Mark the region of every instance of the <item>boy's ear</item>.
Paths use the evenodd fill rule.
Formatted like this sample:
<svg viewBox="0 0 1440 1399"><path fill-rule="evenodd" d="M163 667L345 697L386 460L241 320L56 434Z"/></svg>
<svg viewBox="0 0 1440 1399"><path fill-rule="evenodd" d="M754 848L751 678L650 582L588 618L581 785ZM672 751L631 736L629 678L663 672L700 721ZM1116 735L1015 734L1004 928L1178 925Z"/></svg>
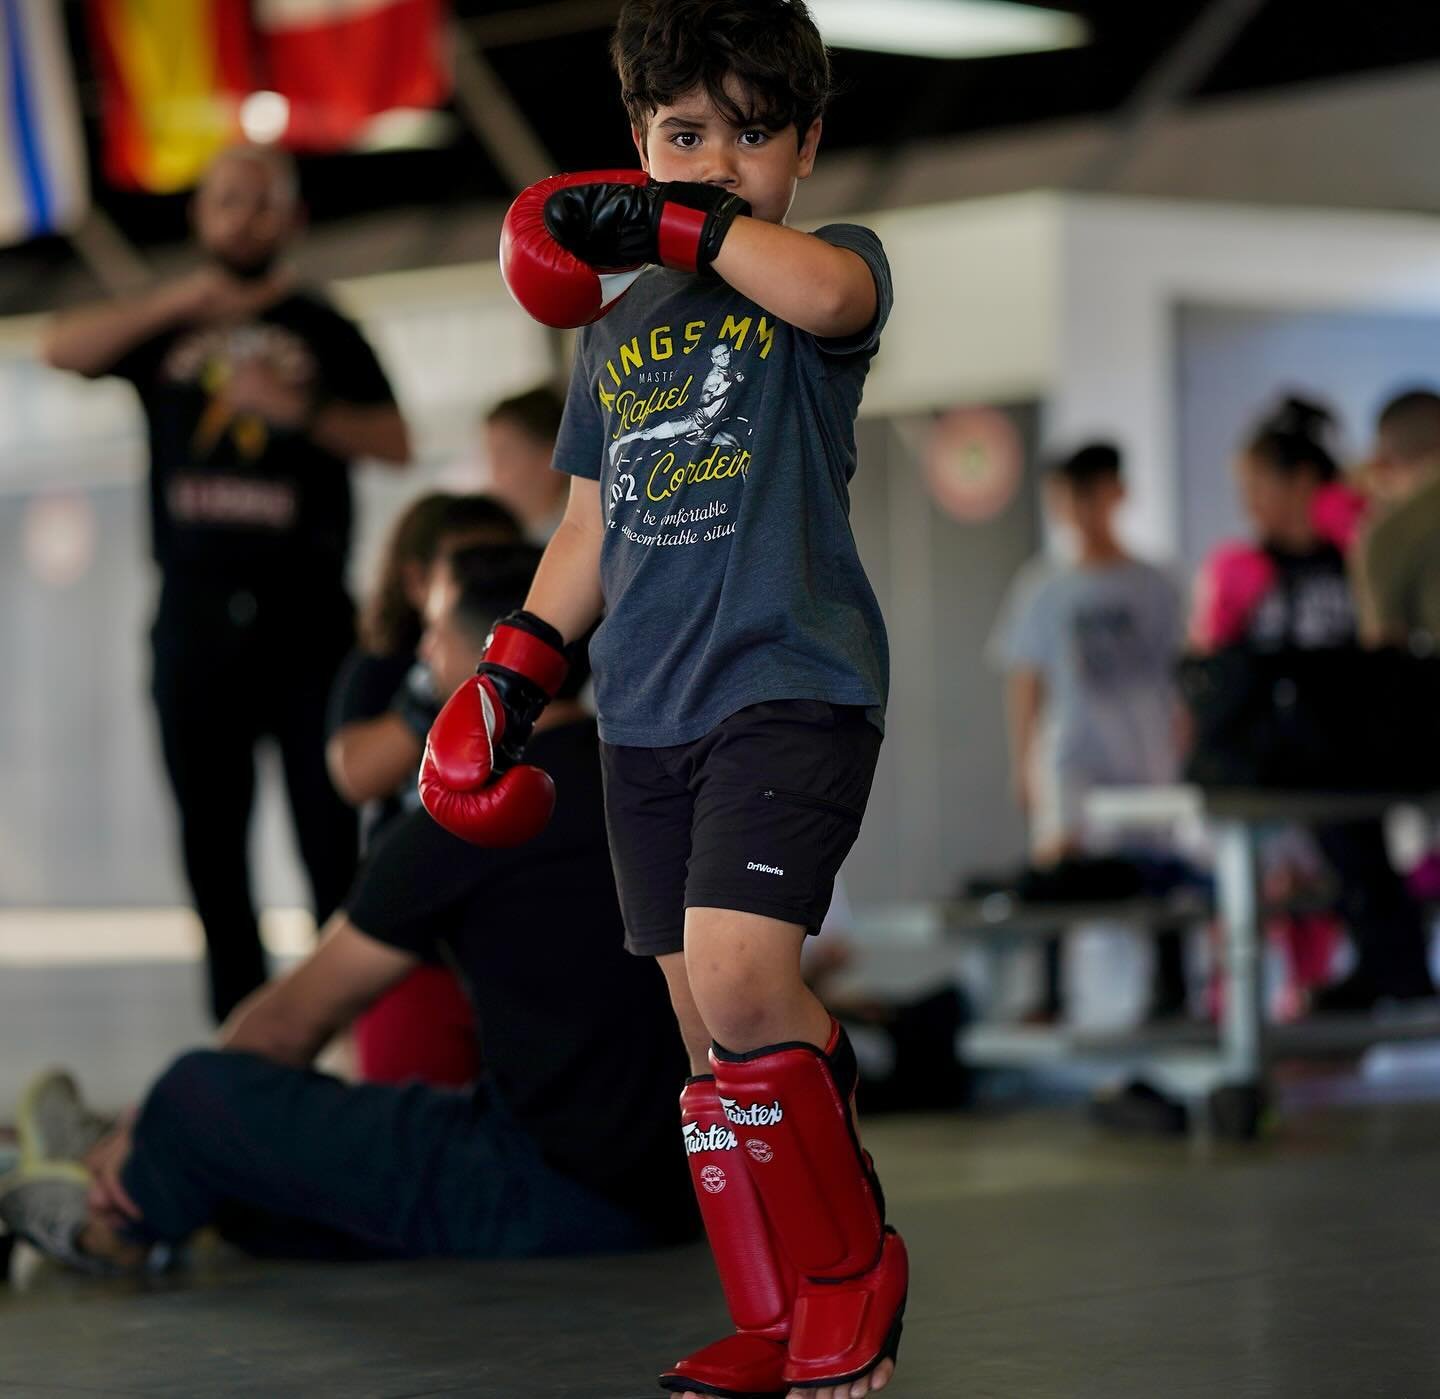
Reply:
<svg viewBox="0 0 1440 1399"><path fill-rule="evenodd" d="M646 142L646 133L637 127L632 127L632 139L637 150L642 168L646 173L650 174Z"/></svg>
<svg viewBox="0 0 1440 1399"><path fill-rule="evenodd" d="M808 177L813 169L821 137L823 123L822 119L817 117L807 130L800 144L797 167L797 177L802 179Z"/></svg>

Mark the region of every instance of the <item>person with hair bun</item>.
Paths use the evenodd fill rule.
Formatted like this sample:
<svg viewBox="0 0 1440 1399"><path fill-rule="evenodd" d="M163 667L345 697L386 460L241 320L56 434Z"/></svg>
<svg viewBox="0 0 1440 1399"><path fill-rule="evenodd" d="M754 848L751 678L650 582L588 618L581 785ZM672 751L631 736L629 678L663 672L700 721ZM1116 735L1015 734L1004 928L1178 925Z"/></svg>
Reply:
<svg viewBox="0 0 1440 1399"><path fill-rule="evenodd" d="M1200 570L1190 636L1192 648L1204 652L1245 643L1266 649L1312 649L1352 644L1356 637L1356 616L1341 542L1325 526L1341 475L1331 444L1335 420L1326 408L1298 397L1287 397L1249 433L1233 467L1243 506L1254 533L1253 540L1223 543L1213 550Z"/></svg>
<svg viewBox="0 0 1440 1399"><path fill-rule="evenodd" d="M1332 444L1334 416L1319 404L1289 396L1251 431L1235 461L1235 475L1254 539L1217 545L1201 568L1190 630L1191 647L1202 654L1232 647L1269 652L1352 648L1358 644L1359 626L1345 550L1353 538L1358 509L1337 508L1335 492L1346 489ZM1366 1010L1382 1000L1408 1000L1436 994L1426 963L1427 938L1423 916L1390 863L1381 822L1368 820L1312 828L1313 837L1339 886L1337 910L1354 943L1358 965L1344 980L1311 993L1311 1008L1336 1011ZM1304 964L1329 963L1329 955L1318 956L1292 918L1285 929L1298 975Z"/></svg>

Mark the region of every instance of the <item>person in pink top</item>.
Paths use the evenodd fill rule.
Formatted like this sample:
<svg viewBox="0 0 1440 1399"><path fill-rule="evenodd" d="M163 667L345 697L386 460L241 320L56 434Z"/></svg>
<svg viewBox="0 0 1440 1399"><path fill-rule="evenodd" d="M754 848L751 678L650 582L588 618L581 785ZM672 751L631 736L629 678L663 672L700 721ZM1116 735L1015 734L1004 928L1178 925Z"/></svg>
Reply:
<svg viewBox="0 0 1440 1399"><path fill-rule="evenodd" d="M1334 425L1330 412L1315 404L1290 396L1252 430L1235 460L1235 473L1253 539L1217 545L1201 567L1189 633L1191 649L1205 654L1232 647L1271 653L1352 648L1358 644L1357 612L1345 552L1353 544L1363 509L1343 480L1329 440ZM1426 963L1426 935L1422 915L1391 865L1378 820L1317 827L1312 833L1339 885L1338 910L1356 947L1357 965L1351 976L1312 995L1312 1007L1330 1010L1363 1010L1382 1000L1407 1000L1436 994Z"/></svg>

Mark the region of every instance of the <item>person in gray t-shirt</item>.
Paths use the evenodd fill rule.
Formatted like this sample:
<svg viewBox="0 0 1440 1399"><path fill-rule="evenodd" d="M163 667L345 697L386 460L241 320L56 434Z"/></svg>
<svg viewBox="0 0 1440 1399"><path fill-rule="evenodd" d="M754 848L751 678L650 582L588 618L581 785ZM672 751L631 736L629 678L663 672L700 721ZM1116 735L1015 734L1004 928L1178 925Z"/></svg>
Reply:
<svg viewBox="0 0 1440 1399"><path fill-rule="evenodd" d="M1058 463L1047 486L1054 515L1077 536L1078 556L1074 562L1035 561L1014 582L992 637L991 659L1006 672L1014 786L1031 822L1032 850L1042 860L1078 852L1084 847L1084 796L1094 786L1172 782L1178 770L1177 702L1171 674L1183 637L1182 602L1178 588L1163 571L1129 556L1116 537L1113 520L1124 495L1119 453L1098 443L1082 449Z"/></svg>

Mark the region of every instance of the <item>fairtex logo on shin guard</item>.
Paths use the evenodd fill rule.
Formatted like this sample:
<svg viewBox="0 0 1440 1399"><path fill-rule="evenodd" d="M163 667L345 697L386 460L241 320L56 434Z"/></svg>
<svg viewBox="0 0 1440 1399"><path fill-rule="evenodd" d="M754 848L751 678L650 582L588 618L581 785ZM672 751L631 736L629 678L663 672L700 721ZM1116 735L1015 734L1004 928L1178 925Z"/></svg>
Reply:
<svg viewBox="0 0 1440 1399"><path fill-rule="evenodd" d="M684 1142L687 1155L691 1156L711 1151L721 1151L735 1149L739 1143L735 1133L717 1124L713 1124L702 1130L697 1122L688 1122L683 1125Z"/></svg>
<svg viewBox="0 0 1440 1399"><path fill-rule="evenodd" d="M741 1107L736 1100L732 1100L721 1096L720 1101L726 1117L732 1124L747 1126L770 1126L780 1123L785 1115L778 1099L771 1105L757 1104Z"/></svg>

